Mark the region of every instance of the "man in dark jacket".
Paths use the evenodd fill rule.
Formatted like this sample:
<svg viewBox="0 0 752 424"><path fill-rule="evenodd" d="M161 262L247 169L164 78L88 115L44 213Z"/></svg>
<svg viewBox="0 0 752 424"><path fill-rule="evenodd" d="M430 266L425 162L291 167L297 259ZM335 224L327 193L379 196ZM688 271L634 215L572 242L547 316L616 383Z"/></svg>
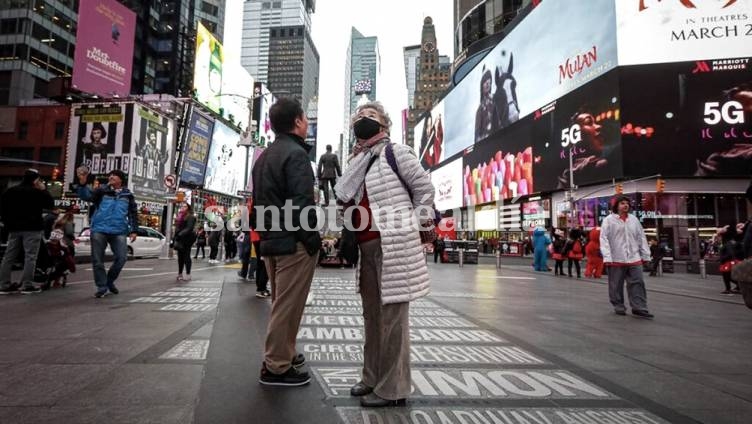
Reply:
<svg viewBox="0 0 752 424"><path fill-rule="evenodd" d="M42 216L43 210L53 208L53 200L39 176L38 171L29 168L25 173L21 184L10 188L4 193L0 204L2 217L6 229L9 233L7 248L0 267L0 293L5 294L16 292L20 288L21 284L14 284L10 282L13 263L23 248L24 254L24 268L21 282L23 287L21 292L25 294L36 293L42 290L33 285L33 277L44 226Z"/></svg>
<svg viewBox="0 0 752 424"><path fill-rule="evenodd" d="M318 171L317 175L320 183L320 187L324 192L324 205L329 205L329 187L331 186L333 194L337 176L341 176L341 171L337 155L332 153L332 145L326 145L326 153L320 157L318 165Z"/></svg>
<svg viewBox="0 0 752 424"><path fill-rule="evenodd" d="M307 295L312 281L321 240L317 229L314 190L315 180L308 156L309 146L304 142L307 132L308 122L299 102L293 99L281 98L270 108L270 121L278 138L261 155L253 168L253 209L251 215L251 224L260 237L258 254L264 258L272 289L272 307L265 345L265 355L259 382L266 385L297 386L307 384L310 380L309 373L296 369L306 360L300 355L296 355L295 343Z"/></svg>
<svg viewBox="0 0 752 424"><path fill-rule="evenodd" d="M88 185L89 173L85 167L80 167L77 171L79 182L77 190L78 196L83 200L92 202L94 211L92 215L90 236L93 273L96 287L95 298L101 298L109 292L117 295L119 291L114 284L127 259L127 235L133 243L136 238L138 225L137 216L137 207L133 194L124 185L126 176L122 171L116 170L111 171L108 176L108 184L92 190ZM109 270L105 273L104 259L105 251L108 243L113 253L113 262Z"/></svg>

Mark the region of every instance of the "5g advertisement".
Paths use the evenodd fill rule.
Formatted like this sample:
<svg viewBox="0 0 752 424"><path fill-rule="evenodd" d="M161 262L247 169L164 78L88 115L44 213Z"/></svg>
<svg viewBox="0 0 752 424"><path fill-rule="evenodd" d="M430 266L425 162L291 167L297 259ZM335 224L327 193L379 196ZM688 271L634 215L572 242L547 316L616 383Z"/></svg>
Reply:
<svg viewBox="0 0 752 424"><path fill-rule="evenodd" d="M749 58L739 58L625 67L620 70L623 112L622 121L622 138L626 176L642 176L660 173L665 176L685 176L714 177L749 176L752 169L752 69ZM729 67L728 62L734 62L737 66Z"/></svg>

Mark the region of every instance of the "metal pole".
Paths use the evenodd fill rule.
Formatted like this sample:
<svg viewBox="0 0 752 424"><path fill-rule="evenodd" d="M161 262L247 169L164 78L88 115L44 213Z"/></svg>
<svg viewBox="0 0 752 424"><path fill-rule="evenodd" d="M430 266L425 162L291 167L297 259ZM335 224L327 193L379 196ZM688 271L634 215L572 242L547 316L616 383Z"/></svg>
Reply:
<svg viewBox="0 0 752 424"><path fill-rule="evenodd" d="M162 249L162 253L159 259L172 259L172 251L169 245L172 238L172 228L173 206L173 202L168 200L167 206L167 210L165 228L165 235L166 241Z"/></svg>
<svg viewBox="0 0 752 424"><path fill-rule="evenodd" d="M663 258L660 258L658 264L657 275L660 277L664 276L663 275L663 268L662 261L663 263Z"/></svg>
<svg viewBox="0 0 752 424"><path fill-rule="evenodd" d="M463 267L464 265L464 248L462 247L458 247L459 251L459 267Z"/></svg>
<svg viewBox="0 0 752 424"><path fill-rule="evenodd" d="M707 279L706 266L705 259L700 259L699 262L699 268L700 274L702 279Z"/></svg>
<svg viewBox="0 0 752 424"><path fill-rule="evenodd" d="M497 248L496 253L496 268L499 269L501 268L501 257L500 250L501 249Z"/></svg>

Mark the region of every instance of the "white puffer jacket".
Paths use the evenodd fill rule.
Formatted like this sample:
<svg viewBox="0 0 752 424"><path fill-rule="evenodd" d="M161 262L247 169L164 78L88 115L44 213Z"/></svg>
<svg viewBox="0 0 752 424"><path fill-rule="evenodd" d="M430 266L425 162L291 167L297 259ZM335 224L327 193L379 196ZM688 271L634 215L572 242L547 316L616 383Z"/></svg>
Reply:
<svg viewBox="0 0 752 424"><path fill-rule="evenodd" d="M374 148L374 152L379 149L379 158L371 167L366 175L365 182L369 202L375 223L379 231L383 256L381 290L382 304L400 303L414 300L429 294L430 281L419 233L409 223L418 220L414 213L414 209L422 205L424 211L432 208L434 197L434 189L428 173L422 168L412 149L404 145L394 144L393 149L397 167L403 180L409 185L413 195L412 203L408 193L387 161L384 145ZM396 219L387 218L398 214ZM386 213L390 211L397 213Z"/></svg>

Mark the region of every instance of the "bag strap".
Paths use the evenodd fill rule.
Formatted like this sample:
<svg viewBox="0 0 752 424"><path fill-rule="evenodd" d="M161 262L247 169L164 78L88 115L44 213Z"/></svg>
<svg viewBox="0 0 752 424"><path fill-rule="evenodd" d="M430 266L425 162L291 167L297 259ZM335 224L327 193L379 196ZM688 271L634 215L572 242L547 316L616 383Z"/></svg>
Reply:
<svg viewBox="0 0 752 424"><path fill-rule="evenodd" d="M413 200L413 196L411 190L405 181L400 174L394 153L392 143L387 143L385 150L385 157L391 169L395 173L402 185L408 193L409 196L412 202Z"/></svg>

